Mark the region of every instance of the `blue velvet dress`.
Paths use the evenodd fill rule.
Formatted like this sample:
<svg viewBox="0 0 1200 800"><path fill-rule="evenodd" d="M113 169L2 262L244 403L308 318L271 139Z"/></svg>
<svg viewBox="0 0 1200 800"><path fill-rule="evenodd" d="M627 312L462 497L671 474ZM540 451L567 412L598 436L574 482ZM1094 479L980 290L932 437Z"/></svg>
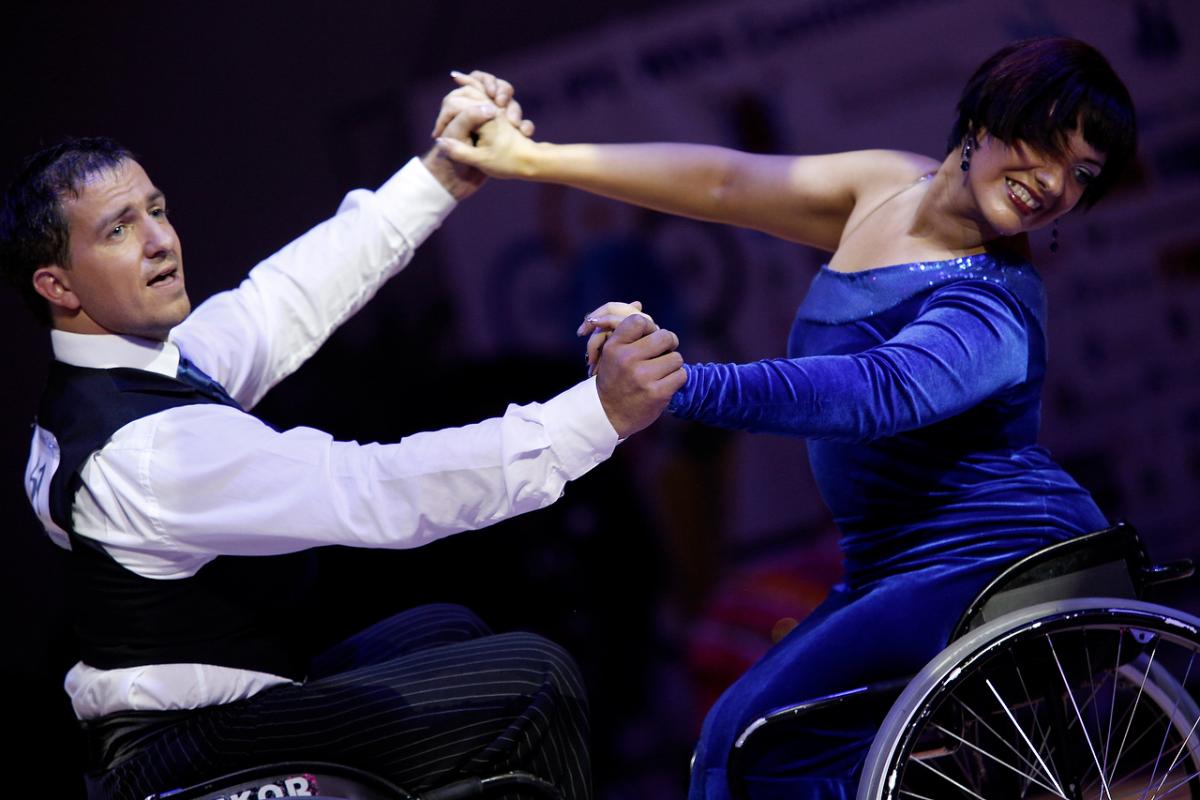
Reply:
<svg viewBox="0 0 1200 800"><path fill-rule="evenodd" d="M729 797L724 765L733 742L748 723L773 709L868 682L915 673L946 644L952 627L974 595L1005 566L1038 548L1108 524L1092 500L1036 443L1046 359L1044 289L1034 268L1022 259L990 253L942 261L896 265L853 273L820 270L797 314L789 342L789 357L746 364L689 364L687 383L670 404L675 415L723 427L798 435L807 438L813 473L842 533L846 577L823 604L723 694L705 720L692 773L691 800ZM851 798L873 730L814 731L766 754L749 766L751 798Z"/></svg>

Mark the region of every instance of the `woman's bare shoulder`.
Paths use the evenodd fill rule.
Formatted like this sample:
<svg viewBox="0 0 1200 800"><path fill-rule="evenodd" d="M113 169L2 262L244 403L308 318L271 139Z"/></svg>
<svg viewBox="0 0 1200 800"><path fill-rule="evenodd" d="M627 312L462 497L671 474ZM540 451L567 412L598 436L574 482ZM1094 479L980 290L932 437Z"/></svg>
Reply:
<svg viewBox="0 0 1200 800"><path fill-rule="evenodd" d="M724 221L758 229L780 237L831 251L837 247L848 219L865 205L869 207L938 168L939 162L927 157L901 151L877 149L802 156L763 156L739 154L730 180L726 184L725 203L732 211L719 218Z"/></svg>
<svg viewBox="0 0 1200 800"><path fill-rule="evenodd" d="M936 171L942 162L928 156L906 151L882 149L869 149L840 154L855 183L856 194L862 195L908 185L919 179Z"/></svg>

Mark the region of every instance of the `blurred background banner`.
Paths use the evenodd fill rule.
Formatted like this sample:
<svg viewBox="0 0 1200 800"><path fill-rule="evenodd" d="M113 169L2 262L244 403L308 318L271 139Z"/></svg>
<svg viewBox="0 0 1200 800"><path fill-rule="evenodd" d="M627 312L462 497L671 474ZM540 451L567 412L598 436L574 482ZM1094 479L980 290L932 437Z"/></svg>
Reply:
<svg viewBox="0 0 1200 800"><path fill-rule="evenodd" d="M706 3L654 0L385 3L376 0L159 3L132 0L123 4L25 3L8 10L0 34L0 179L8 182L23 156L64 135L112 135L132 148L170 199L194 303L236 284L253 264L334 211L346 191L380 184L412 155L423 152L450 70L487 69L512 81L541 138L557 142L687 141L783 155L885 147L942 157L959 90L982 59L1008 41L1039 34L1077 35L1102 49L1129 86L1140 113L1141 157L1125 183L1095 210L1062 220L1056 256L1039 235L1033 248L1050 297L1050 367L1045 396L1043 443L1097 498L1107 515L1136 523L1157 559L1200 555L1200 224L1200 5L1190 0L746 0ZM811 609L840 573L835 533L810 478L801 439L733 434L665 419L627 442L551 509L409 552L321 551L325 579L305 613L315 642L328 642L414 602L455 601L471 605L497 629L532 629L562 642L582 664L593 700L596 773L600 798L681 798L698 723L715 695ZM667 217L555 187L496 181L456 210L400 277L256 410L277 426L311 425L345 439L392 442L410 433L500 414L507 403L542 400L583 377L578 320L606 299L642 300L658 322L677 331L688 360L744 361L782 355L796 306L826 254L746 231ZM20 741L6 755L16 765L53 751L62 768L31 783L42 796L78 797L82 756L60 681L77 650L64 613L63 557L39 530L20 487L29 435L49 356L47 339L11 291L0 293L0 351L9 372L0 420L0 475L3 684ZM1194 581L1162 599L1200 612Z"/></svg>

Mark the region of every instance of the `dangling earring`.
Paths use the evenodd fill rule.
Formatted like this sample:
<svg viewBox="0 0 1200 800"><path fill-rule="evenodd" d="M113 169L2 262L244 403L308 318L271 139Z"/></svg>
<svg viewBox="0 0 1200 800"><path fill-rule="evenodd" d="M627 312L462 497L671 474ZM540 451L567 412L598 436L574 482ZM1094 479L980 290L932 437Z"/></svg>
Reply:
<svg viewBox="0 0 1200 800"><path fill-rule="evenodd" d="M1052 226L1051 237L1049 248L1052 254L1056 254L1059 248L1058 235L1058 221L1055 219Z"/></svg>
<svg viewBox="0 0 1200 800"><path fill-rule="evenodd" d="M961 153L961 160L960 165L963 172L969 171L971 157L974 145L974 140L972 135L969 134L965 136Z"/></svg>

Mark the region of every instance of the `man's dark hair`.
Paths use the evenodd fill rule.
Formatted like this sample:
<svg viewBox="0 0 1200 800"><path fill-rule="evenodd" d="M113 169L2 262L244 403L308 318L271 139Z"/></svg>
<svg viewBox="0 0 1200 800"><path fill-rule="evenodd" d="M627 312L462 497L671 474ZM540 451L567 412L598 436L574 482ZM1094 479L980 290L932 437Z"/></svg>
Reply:
<svg viewBox="0 0 1200 800"><path fill-rule="evenodd" d="M1107 156L1098 177L1089 183L1080 200L1085 209L1093 206L1115 182L1136 152L1136 116L1130 93L1103 55L1089 44L1067 37L1045 37L1025 40L1008 45L985 60L965 86L957 107L958 115L947 142L947 153L961 147L964 137L982 128L990 135L1009 145L1018 140L1048 155L1061 157L1067 154L1067 138L1079 126L1084 140Z"/></svg>
<svg viewBox="0 0 1200 800"><path fill-rule="evenodd" d="M36 269L49 264L69 265L69 230L62 204L64 196L78 197L82 184L92 175L118 167L123 160L133 159L132 153L112 139L100 137L67 139L35 154L27 160L9 186L0 205L0 266L7 280L19 289L38 319L47 324L51 322L47 303L33 288L32 277Z"/></svg>

